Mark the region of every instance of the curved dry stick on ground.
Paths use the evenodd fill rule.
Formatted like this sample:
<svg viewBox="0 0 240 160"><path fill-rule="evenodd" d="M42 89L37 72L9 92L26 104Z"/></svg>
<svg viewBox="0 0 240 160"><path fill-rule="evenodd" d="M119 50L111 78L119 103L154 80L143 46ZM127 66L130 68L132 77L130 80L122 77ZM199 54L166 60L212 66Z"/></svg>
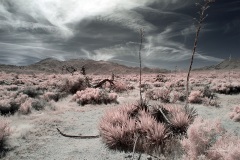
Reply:
<svg viewBox="0 0 240 160"><path fill-rule="evenodd" d="M57 130L62 136L72 138L84 139L88 139L99 138L100 136L101 135L91 136L87 136L73 135L69 135L62 133L57 127Z"/></svg>

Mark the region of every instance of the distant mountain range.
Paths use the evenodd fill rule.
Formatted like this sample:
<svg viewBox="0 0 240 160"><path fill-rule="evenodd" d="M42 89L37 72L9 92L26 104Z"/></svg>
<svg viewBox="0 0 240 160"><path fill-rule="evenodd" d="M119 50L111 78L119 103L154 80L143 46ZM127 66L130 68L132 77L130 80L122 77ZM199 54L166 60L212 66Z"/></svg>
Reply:
<svg viewBox="0 0 240 160"><path fill-rule="evenodd" d="M48 58L33 64L26 66L2 65L0 63L0 71L10 72L25 73L37 73L41 72L50 73L62 73L63 66L72 67L76 69L76 70L80 72L82 67L84 66L87 74L112 74L110 73L119 74L127 74L131 73L138 74L139 72L139 67L130 67L111 62L105 61L97 61L86 59L76 59L64 61L59 61L55 59L51 58ZM240 69L240 59L235 59L237 60L225 60L218 64L213 66L208 66L200 68L193 70L227 70ZM170 72L169 70L156 68L154 69L145 67L142 69L143 73L165 73ZM63 73L67 73L66 69Z"/></svg>
<svg viewBox="0 0 240 160"><path fill-rule="evenodd" d="M36 73L40 72L51 73L62 73L63 66L72 67L76 69L80 72L82 67L84 66L87 74L112 74L110 73L119 74L139 73L139 68L137 67L130 67L111 62L105 61L98 61L82 59L77 59L65 61L59 61L55 59L51 58L48 58L36 63L26 66L22 66L4 65L0 65L0 70L3 71L7 72L28 73ZM164 69L157 69L159 68L153 69L144 67L143 70L142 68L143 73L162 73L169 72L168 70ZM67 73L65 69L63 73Z"/></svg>
<svg viewBox="0 0 240 160"><path fill-rule="evenodd" d="M220 63L216 65L203 67L202 68L194 69L197 70L229 70L240 69L240 59L236 59L234 60L225 60Z"/></svg>

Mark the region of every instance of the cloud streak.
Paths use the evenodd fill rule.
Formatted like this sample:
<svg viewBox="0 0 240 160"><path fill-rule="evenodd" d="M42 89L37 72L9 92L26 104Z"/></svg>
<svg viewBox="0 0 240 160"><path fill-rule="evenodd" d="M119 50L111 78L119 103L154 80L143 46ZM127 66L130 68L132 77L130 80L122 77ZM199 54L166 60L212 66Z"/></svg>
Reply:
<svg viewBox="0 0 240 160"><path fill-rule="evenodd" d="M107 60L129 65L136 65L138 62L139 34L138 32L140 28L145 28L144 46L142 54L144 66L159 67L168 67L172 64L186 63L191 57L193 41L195 33L195 28L193 21L196 12L194 7L194 3L190 0L183 1L179 0L93 0L89 1L81 0L22 0L2 0L0 3L0 63L23 65L33 63L44 58L51 57L61 60L76 58L87 58L97 60ZM218 37L219 32L226 35L233 35L232 29L236 30L239 25L239 19L234 19L218 28L219 21L215 22L210 16L215 14L213 13L209 16L212 23L206 23L204 27L201 31L200 40L196 56L197 63L210 64L221 62L225 54L219 49L212 47L217 46L217 42L224 44L227 42ZM237 8L227 8L225 12L236 12ZM237 40L228 38L229 43ZM236 48L233 42L231 45ZM218 5L217 9L223 5Z"/></svg>

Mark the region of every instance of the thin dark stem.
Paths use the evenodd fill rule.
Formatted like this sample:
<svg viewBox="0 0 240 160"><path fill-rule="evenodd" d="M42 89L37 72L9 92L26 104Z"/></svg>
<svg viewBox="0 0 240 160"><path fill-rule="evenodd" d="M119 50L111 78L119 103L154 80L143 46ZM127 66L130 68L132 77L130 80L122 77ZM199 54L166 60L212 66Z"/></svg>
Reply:
<svg viewBox="0 0 240 160"><path fill-rule="evenodd" d="M189 83L190 73L192 69L192 65L193 63L194 57L196 50L198 42L199 34L202 27L202 24L205 18L206 18L205 13L206 9L209 7L209 3L214 2L211 0L207 0L204 5L199 5L201 6L201 10L199 14L200 14L199 20L197 22L197 26L195 38L192 54L191 60L188 72L186 86L186 106L188 105L189 101L188 99L189 95Z"/></svg>
<svg viewBox="0 0 240 160"><path fill-rule="evenodd" d="M140 92L139 90L140 94L140 103L142 107L142 102L143 102L141 89L142 85L141 87L142 82L141 84L142 80L142 69L141 54L142 46L144 34L144 31L141 27L140 32L140 39L139 54L139 68L140 66L139 70L140 74L139 80L139 84Z"/></svg>

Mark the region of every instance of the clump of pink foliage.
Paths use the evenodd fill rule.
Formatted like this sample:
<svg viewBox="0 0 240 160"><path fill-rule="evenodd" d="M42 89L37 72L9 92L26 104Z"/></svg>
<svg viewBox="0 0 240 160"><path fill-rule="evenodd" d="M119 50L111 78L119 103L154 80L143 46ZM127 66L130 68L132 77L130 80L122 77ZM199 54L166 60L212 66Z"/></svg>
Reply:
<svg viewBox="0 0 240 160"><path fill-rule="evenodd" d="M89 104L99 104L106 103L104 104L115 102L116 104L117 100L117 94L115 93L108 93L105 91L98 88L86 88L86 89L81 91L77 91L76 94L73 95L73 100L82 105Z"/></svg>
<svg viewBox="0 0 240 160"><path fill-rule="evenodd" d="M115 149L127 151L131 150L136 142L136 149L138 151L145 151L150 152L153 148L157 147L161 147L164 143L164 139L168 136L168 131L165 125L156 121L156 120L152 115L147 112L142 110L138 112L137 105L131 104L124 106L117 109L112 109L106 112L104 117L101 120L99 126L100 133L103 141L110 149ZM138 139L137 142L136 138Z"/></svg>
<svg viewBox="0 0 240 160"><path fill-rule="evenodd" d="M188 99L190 103L201 103L202 101L202 92L198 90L194 91L191 91L190 95L189 95Z"/></svg>
<svg viewBox="0 0 240 160"><path fill-rule="evenodd" d="M207 156L205 156L209 159L214 160L224 159L222 160L239 160L240 154L240 149L239 151L240 145L240 139L238 136L231 134L225 134L221 136L220 136L213 145L209 149L207 152Z"/></svg>
<svg viewBox="0 0 240 160"><path fill-rule="evenodd" d="M174 107L170 106L162 107L164 106L152 106L151 110L141 108L140 104L131 104L121 107L108 110L103 117L100 122L99 127L100 134L104 143L105 143L108 148L116 150L131 151L135 143L135 149L139 152L152 153L157 150L162 153L166 153L170 141L172 141L174 136L169 136L174 134L181 135L185 133L188 127L192 122L194 118L194 111L188 112L179 106ZM163 111L166 117L164 119L163 114L162 116ZM169 152L172 152L170 148Z"/></svg>
<svg viewBox="0 0 240 160"><path fill-rule="evenodd" d="M225 131L221 126L220 121L215 120L217 121L203 120L202 118L198 117L197 117L192 124L188 127L186 138L184 138L181 142L183 149L185 152L184 159L195 160L196 160L202 156L205 156L206 153L212 145L213 146L216 142L217 138L225 132Z"/></svg>

